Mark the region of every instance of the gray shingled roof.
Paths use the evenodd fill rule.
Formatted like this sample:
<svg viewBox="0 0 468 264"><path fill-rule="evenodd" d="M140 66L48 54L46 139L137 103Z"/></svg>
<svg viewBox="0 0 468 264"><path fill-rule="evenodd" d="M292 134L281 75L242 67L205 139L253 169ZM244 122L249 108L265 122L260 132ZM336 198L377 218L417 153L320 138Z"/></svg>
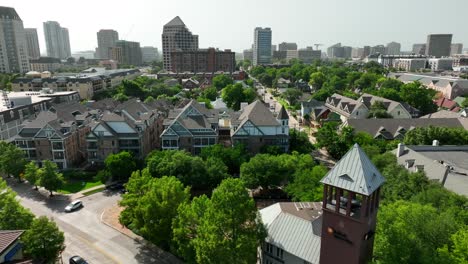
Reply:
<svg viewBox="0 0 468 264"><path fill-rule="evenodd" d="M20 230L2 230L4 231L0 231L0 255L4 253L5 250L19 238L24 231Z"/></svg>
<svg viewBox="0 0 468 264"><path fill-rule="evenodd" d="M364 195L369 196L382 185L385 181L384 177L383 177L358 144L355 144L327 174L321 181L322 183L333 186Z"/></svg>
<svg viewBox="0 0 468 264"><path fill-rule="evenodd" d="M184 22L183 22L179 16L177 16L174 18L166 24L165 23L164 27L173 26L185 26Z"/></svg>
<svg viewBox="0 0 468 264"><path fill-rule="evenodd" d="M256 101L246 106L242 111L241 115L239 116L239 120L245 121L249 120L257 126L278 126L279 124L278 120L277 120L266 106L260 101L256 99Z"/></svg>
<svg viewBox="0 0 468 264"><path fill-rule="evenodd" d="M459 128L463 128L463 125L458 118L425 118L421 119L348 119L346 122L347 125L354 128L355 132L365 132L369 134L375 138L379 136L379 133L383 135L387 139L393 139L400 134L403 136L408 131L413 129L417 127L426 127L433 126L438 127Z"/></svg>
<svg viewBox="0 0 468 264"><path fill-rule="evenodd" d="M289 117L284 107L282 106L278 115L277 119L281 120L284 119L289 119Z"/></svg>

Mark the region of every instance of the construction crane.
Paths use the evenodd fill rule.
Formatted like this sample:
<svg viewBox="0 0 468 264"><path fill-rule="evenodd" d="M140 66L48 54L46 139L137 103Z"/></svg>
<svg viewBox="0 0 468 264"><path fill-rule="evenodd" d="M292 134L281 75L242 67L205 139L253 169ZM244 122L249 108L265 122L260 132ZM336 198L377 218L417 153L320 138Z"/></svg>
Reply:
<svg viewBox="0 0 468 264"><path fill-rule="evenodd" d="M319 47L319 46L323 46L323 44L314 44L314 45L316 49L317 51Z"/></svg>

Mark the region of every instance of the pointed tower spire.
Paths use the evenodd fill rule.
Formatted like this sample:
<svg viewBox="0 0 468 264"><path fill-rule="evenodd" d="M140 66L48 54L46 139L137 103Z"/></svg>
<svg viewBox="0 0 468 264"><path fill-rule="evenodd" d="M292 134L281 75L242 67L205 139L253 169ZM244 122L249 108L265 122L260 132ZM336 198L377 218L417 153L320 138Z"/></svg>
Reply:
<svg viewBox="0 0 468 264"><path fill-rule="evenodd" d="M340 188L349 191L368 196L372 194L376 190L385 182L384 178L357 143L356 143L328 173L321 181L321 183Z"/></svg>

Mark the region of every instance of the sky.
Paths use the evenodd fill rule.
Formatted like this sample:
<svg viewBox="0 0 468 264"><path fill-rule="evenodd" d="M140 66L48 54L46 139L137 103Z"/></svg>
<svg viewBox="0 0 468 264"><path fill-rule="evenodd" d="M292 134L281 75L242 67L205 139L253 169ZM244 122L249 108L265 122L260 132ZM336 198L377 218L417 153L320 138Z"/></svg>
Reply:
<svg viewBox="0 0 468 264"><path fill-rule="evenodd" d="M468 7L468 1L464 0L286 0L238 0L234 1L218 0L133 0L129 1L119 0L2 0L1 5L14 7L22 19L25 27L37 28L42 53L46 52L42 23L46 21L58 21L62 26L69 29L72 52L94 49L97 45L96 32L102 29L114 29L118 31L120 39L140 42L142 46L154 46L161 50L161 36L164 24L179 15L191 32L199 35L199 48L215 47L239 52L252 46L255 27L270 27L272 31L273 44L284 42L296 42L300 48L319 43L324 45L322 49L339 42L347 46L360 47L367 45L385 44L393 41L400 42L403 50L411 50L412 43L425 43L428 34L445 33L453 34L452 43L461 43L468 47L468 29L466 20Z"/></svg>

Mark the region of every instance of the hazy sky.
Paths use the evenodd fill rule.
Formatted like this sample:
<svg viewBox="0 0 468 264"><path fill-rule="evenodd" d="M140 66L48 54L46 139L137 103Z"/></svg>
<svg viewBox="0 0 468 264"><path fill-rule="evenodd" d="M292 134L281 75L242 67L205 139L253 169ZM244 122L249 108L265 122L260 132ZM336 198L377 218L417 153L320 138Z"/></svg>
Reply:
<svg viewBox="0 0 468 264"><path fill-rule="evenodd" d="M155 46L161 49L161 36L163 25L176 16L180 16L187 26L195 34L199 34L199 48L214 47L229 49L239 52L250 47L253 41L253 31L256 26L271 27L273 32L273 45L284 41L297 43L300 48L318 43L326 44L323 48L341 41L343 45L354 46L385 44L391 41L401 42L403 50L410 50L412 43L425 43L427 34L434 33L453 33L453 43L461 42L468 46L468 25L467 19L468 1L464 0L286 0L164 0L44 0L40 1L24 0L2 0L1 5L14 7L22 19L25 27L37 28L41 47L41 53L45 53L45 45L42 22L50 20L57 21L69 30L72 51L90 50L97 46L96 32L100 29L108 28L117 30L121 39L139 41L142 46Z"/></svg>

